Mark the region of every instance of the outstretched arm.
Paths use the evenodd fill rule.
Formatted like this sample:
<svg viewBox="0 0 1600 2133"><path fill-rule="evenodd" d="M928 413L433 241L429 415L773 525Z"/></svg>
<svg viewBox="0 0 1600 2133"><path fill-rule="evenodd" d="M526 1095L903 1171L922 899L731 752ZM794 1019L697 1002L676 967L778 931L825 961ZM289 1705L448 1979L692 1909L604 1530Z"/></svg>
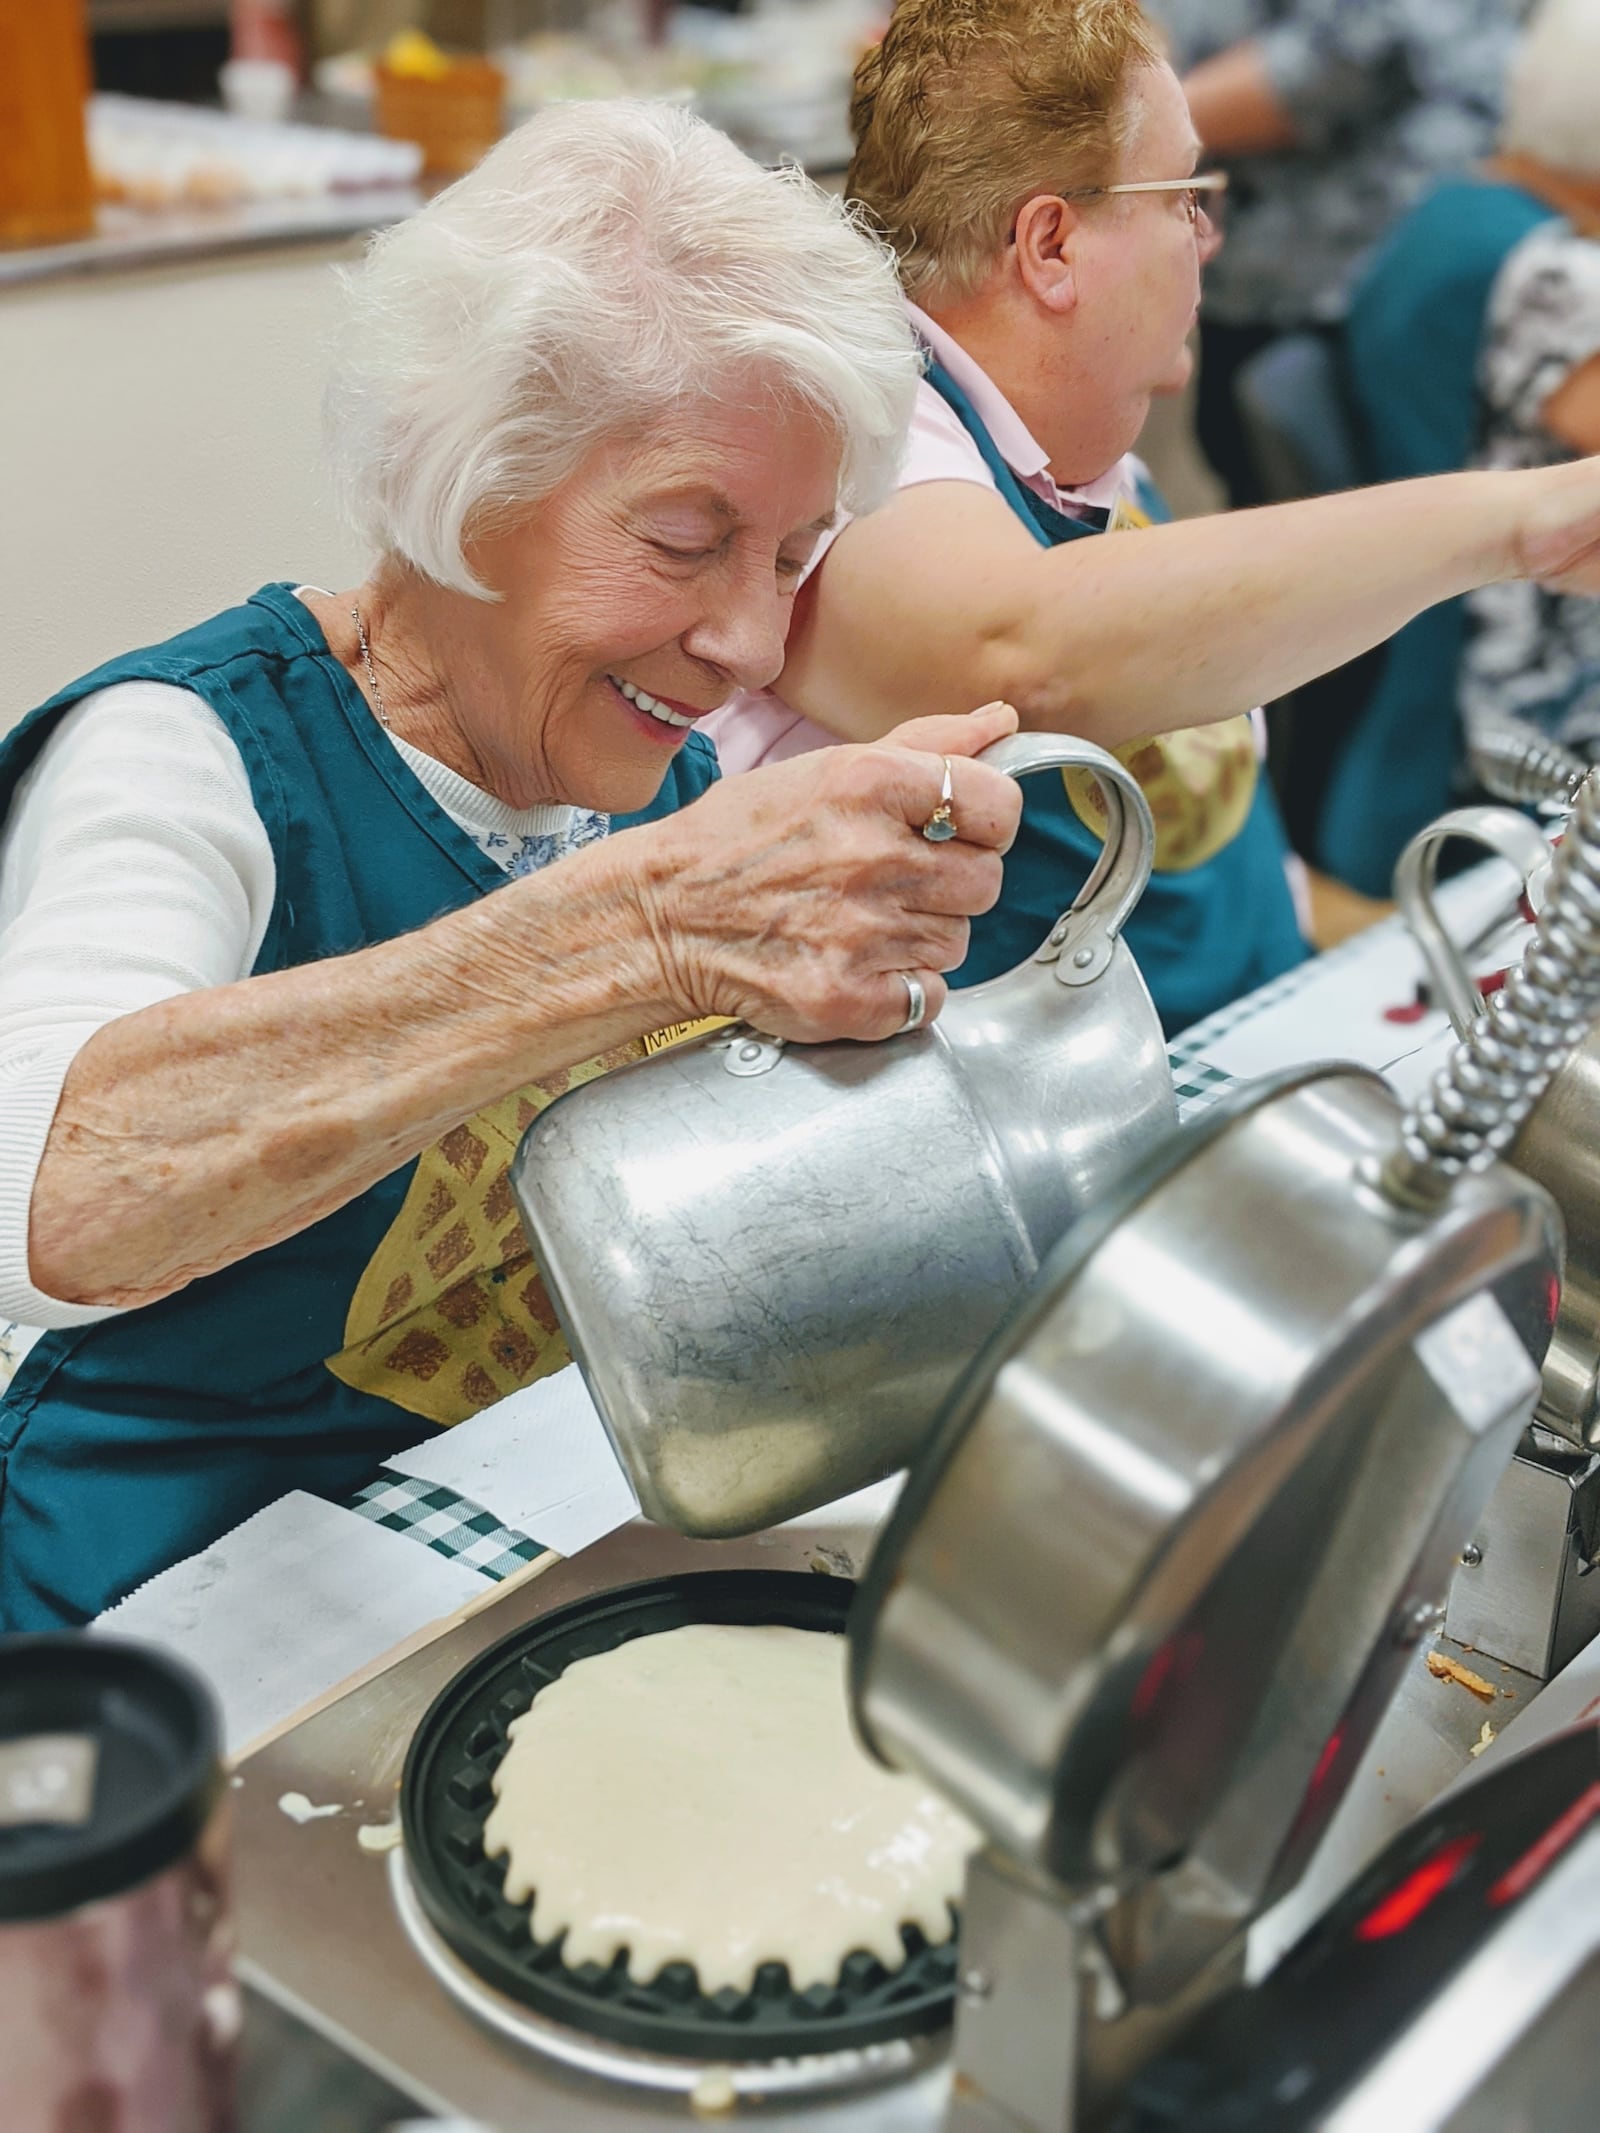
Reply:
<svg viewBox="0 0 1600 2133"><path fill-rule="evenodd" d="M882 509L845 528L800 596L780 691L784 699L842 738L874 739L911 712L951 711L998 697L1015 704L1025 726L1075 732L1105 745L1225 718L1281 696L1386 639L1425 607L1489 582L1532 576L1574 591L1600 593L1600 458L1529 473L1463 473L1040 548L999 498L971 483L927 483L902 490Z"/></svg>
<svg viewBox="0 0 1600 2133"><path fill-rule="evenodd" d="M590 846L411 934L356 953L170 997L105 1024L71 1064L33 1185L26 1252L34 1284L49 1298L106 1309L144 1305L307 1227L401 1165L475 1110L527 1082L671 1022L724 1014L797 1039L886 1036L902 1022L908 997L901 973L919 976L933 1015L967 947L967 917L993 907L1021 804L1015 781L967 757L1016 728L1011 708L994 704L957 723L912 725L890 747L835 751L718 785L683 813ZM953 758L959 840L935 847L916 833L941 793L940 753Z"/></svg>

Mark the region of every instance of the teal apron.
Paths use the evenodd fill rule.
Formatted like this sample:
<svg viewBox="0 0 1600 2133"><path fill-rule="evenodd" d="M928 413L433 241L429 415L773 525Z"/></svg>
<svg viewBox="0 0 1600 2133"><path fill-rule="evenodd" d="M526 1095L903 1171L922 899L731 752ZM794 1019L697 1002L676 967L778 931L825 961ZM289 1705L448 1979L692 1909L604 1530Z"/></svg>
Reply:
<svg viewBox="0 0 1600 2133"><path fill-rule="evenodd" d="M309 1228L146 1307L83 1328L46 1333L25 1357L0 1404L0 1631L80 1622L294 1488L341 1499L371 1480L385 1457L559 1365L565 1350L511 1207L503 1161L522 1122L571 1081L614 1061L608 1058L514 1095ZM277 585L165 644L120 658L68 687L0 742L0 819L64 710L92 692L135 678L170 683L202 696L237 743L276 859L276 897L254 972L289 969L389 940L505 886L507 877L443 811L405 765L292 589ZM717 775L709 741L691 734L646 819L688 803Z"/></svg>
<svg viewBox="0 0 1600 2133"><path fill-rule="evenodd" d="M1443 184L1404 219L1385 241L1354 292L1344 330L1347 375L1362 409L1370 480L1388 481L1455 471L1469 464L1482 420L1476 376L1494 283L1508 254L1555 210L1514 186L1463 179ZM1457 598L1427 609L1388 641L1377 681L1331 774L1317 827L1317 863L1370 896L1388 897L1398 856L1412 835L1467 795L1458 701L1459 672L1466 641L1466 603Z"/></svg>
<svg viewBox="0 0 1600 2133"><path fill-rule="evenodd" d="M1298 964L1307 958L1285 872L1286 841L1267 779L1260 778L1243 830L1215 856L1183 872L1156 870L1125 932L1169 1036ZM1101 842L1077 816L1059 777L1027 780L1022 825L1006 864L1003 894L994 912L973 921L971 949L954 982L965 986L1007 971L1031 957L1094 863ZM1007 465L961 386L934 360L927 378L972 437L1007 503L1041 545L1055 546L1102 530L1060 513L1022 484ZM1139 500L1150 517L1171 516L1159 494L1145 488Z"/></svg>

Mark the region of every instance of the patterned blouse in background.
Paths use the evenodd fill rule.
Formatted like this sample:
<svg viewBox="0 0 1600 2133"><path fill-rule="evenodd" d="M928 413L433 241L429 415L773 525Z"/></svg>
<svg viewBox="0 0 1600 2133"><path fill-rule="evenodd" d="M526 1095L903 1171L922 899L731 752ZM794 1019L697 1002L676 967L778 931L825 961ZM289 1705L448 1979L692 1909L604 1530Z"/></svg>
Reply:
<svg viewBox="0 0 1600 2133"><path fill-rule="evenodd" d="M1600 240L1578 235L1563 218L1544 223L1510 252L1496 280L1478 378L1486 422L1476 465L1515 470L1559 463L1576 455L1541 425L1540 412L1551 395L1581 366L1600 355ZM1467 598L1471 634L1462 671L1461 705L1468 731L1479 716L1507 716L1526 720L1586 755L1600 758L1600 599L1550 593L1532 583L1489 586Z"/></svg>
<svg viewBox="0 0 1600 2133"><path fill-rule="evenodd" d="M1147 12L1166 30L1179 73L1247 39L1258 42L1271 84L1296 123L1300 145L1291 151L1238 159L1224 212L1225 244L1206 272L1205 311L1221 324L1289 327L1340 320L1352 282L1374 242L1440 177L1465 170L1490 151L1497 128L1506 68L1524 7L1519 0L1146 0Z"/></svg>

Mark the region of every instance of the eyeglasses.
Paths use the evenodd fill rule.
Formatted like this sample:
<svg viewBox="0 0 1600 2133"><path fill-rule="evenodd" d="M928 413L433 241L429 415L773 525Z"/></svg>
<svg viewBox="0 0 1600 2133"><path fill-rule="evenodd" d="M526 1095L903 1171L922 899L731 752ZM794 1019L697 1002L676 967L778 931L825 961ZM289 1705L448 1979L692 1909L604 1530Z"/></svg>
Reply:
<svg viewBox="0 0 1600 2133"><path fill-rule="evenodd" d="M1201 195L1219 198L1229 187L1229 175L1225 172L1213 172L1187 178L1130 182L1098 187L1073 189L1059 196L1065 198L1086 198L1149 193L1179 193L1185 196L1185 210L1192 225L1197 223L1201 206Z"/></svg>

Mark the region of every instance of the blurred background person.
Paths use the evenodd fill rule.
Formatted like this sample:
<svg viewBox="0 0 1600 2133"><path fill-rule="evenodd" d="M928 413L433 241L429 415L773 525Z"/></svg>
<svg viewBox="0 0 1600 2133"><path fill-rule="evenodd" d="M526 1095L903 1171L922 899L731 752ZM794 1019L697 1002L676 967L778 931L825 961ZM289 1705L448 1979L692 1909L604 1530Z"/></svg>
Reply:
<svg viewBox="0 0 1600 2133"><path fill-rule="evenodd" d="M1442 182L1398 223L1356 285L1345 327L1345 370L1359 418L1361 454L1371 475L1390 481L1473 465L1526 468L1600 450L1600 0L1546 0L1515 52L1500 150L1478 171ZM1375 686L1331 775L1312 847L1319 862L1359 889L1382 894L1406 840L1446 808L1474 796L1462 721L1527 717L1551 736L1591 754L1600 731L1600 604L1526 588L1489 588L1420 615L1385 648Z"/></svg>
<svg viewBox="0 0 1600 2133"><path fill-rule="evenodd" d="M1519 52L1495 174L1552 212L1510 251L1495 278L1477 376L1484 422L1473 464L1499 469L1543 466L1600 451L1600 0L1547 0ZM1468 741L1481 718L1523 719L1590 758L1600 755L1600 599L1545 590L1531 585L1485 587L1468 596L1469 635L1462 673L1460 702Z"/></svg>
<svg viewBox="0 0 1600 2133"><path fill-rule="evenodd" d="M1145 528L1171 514L1132 450L1154 395L1182 390L1219 178L1197 170L1198 147L1181 91L1136 0L900 0L883 41L857 67L849 193L897 251L928 369L894 508L844 530L828 555L825 589L791 640L782 696L744 697L715 716L709 729L729 770L878 730L895 685L874 695L852 617L874 608L883 638L929 687L921 658L941 615L957 617L964 642L940 671L964 695L976 681L987 636L980 589L996 568L1024 584L1037 551L1079 550L1093 536ZM1135 741L1098 731L1085 703L1067 707L1098 664L1075 612L1068 570L1040 573L1024 654L1026 720L1113 738L1147 794L1157 826L1156 869L1125 931L1169 1033L1295 966L1309 953L1286 867L1288 849L1247 717ZM975 925L962 983L994 977L1032 956L1095 862L1105 826L1093 785L1072 775L1030 780L1000 902ZM885 578L909 583L891 614L879 599ZM960 589L934 564L934 551L951 559Z"/></svg>
<svg viewBox="0 0 1600 2133"><path fill-rule="evenodd" d="M1201 447L1236 506L1266 501L1233 392L1239 368L1276 336L1295 329L1335 330L1361 264L1390 225L1440 176L1468 168L1492 147L1520 7L1515 0L1148 0L1148 10L1165 30L1205 152L1231 172L1223 252L1206 277L1196 422Z"/></svg>

